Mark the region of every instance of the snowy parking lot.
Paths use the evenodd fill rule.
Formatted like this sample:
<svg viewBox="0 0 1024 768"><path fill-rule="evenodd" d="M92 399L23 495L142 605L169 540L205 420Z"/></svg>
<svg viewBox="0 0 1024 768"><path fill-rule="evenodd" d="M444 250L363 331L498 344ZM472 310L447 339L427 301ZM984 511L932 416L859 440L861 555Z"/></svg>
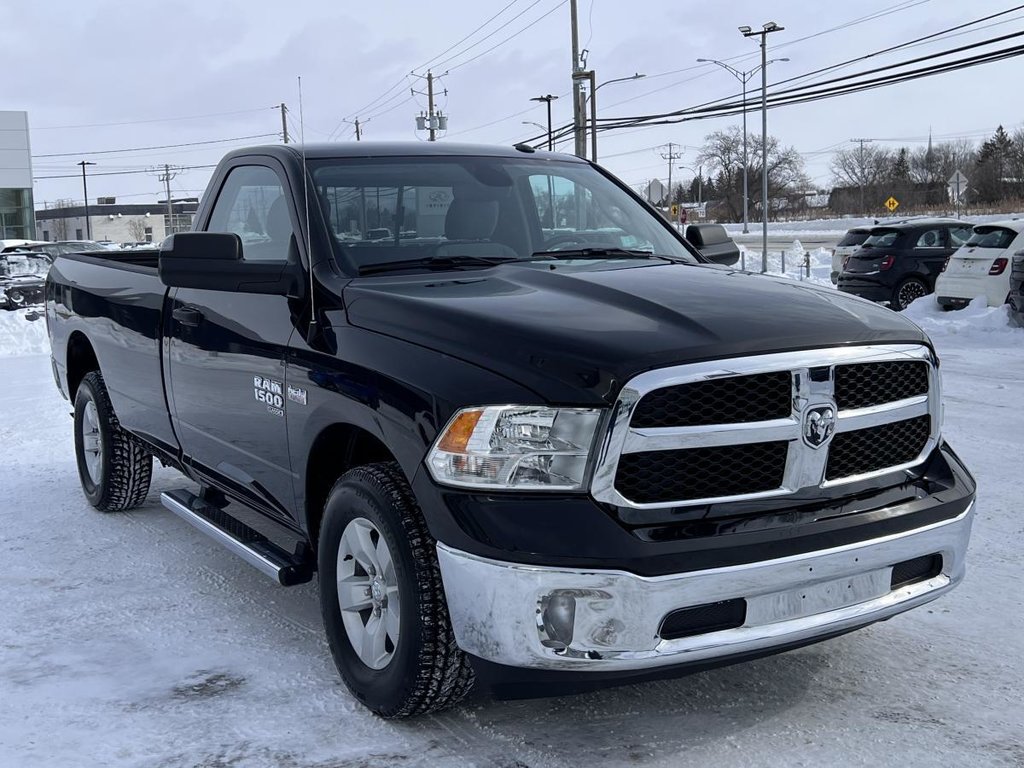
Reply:
<svg viewBox="0 0 1024 768"><path fill-rule="evenodd" d="M0 451L0 766L531 766L783 766L882 765L1024 766L1024 598L1019 574L1024 508L1019 482L1024 456L1024 329L1010 328L1005 308L939 313L926 296L909 313L932 335L942 359L946 436L975 473L980 487L966 582L945 599L844 637L766 659L678 679L547 700L497 702L479 694L451 712L404 722L384 722L353 701L338 678L321 630L315 585L282 589L160 507L158 493L184 483L175 472L158 470L147 505L130 513L106 515L94 511L80 493L67 406L53 385L42 322L28 324L21 313L0 313Z"/></svg>

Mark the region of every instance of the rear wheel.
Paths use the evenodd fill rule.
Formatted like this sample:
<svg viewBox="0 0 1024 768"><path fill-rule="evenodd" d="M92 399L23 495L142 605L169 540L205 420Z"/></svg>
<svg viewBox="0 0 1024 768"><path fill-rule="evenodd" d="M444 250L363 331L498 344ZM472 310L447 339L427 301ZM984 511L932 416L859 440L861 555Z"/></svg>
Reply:
<svg viewBox="0 0 1024 768"><path fill-rule="evenodd" d="M318 557L321 609L329 646L340 674L352 694L376 714L391 718L422 714L454 705L468 693L473 684L473 673L452 632L433 540L403 474L395 463L381 463L356 468L343 475L329 493L319 539Z"/></svg>
<svg viewBox="0 0 1024 768"><path fill-rule="evenodd" d="M94 371L85 375L77 391L75 399L74 426L76 457L82 489L90 504L100 511L119 511L134 508L143 502L149 490L152 470L152 457L121 428L114 412L102 377L99 372Z"/></svg>
<svg viewBox="0 0 1024 768"><path fill-rule="evenodd" d="M930 293L928 286L922 279L915 277L909 277L900 282L895 289L893 294L892 305L893 309L900 311L905 310L913 301Z"/></svg>

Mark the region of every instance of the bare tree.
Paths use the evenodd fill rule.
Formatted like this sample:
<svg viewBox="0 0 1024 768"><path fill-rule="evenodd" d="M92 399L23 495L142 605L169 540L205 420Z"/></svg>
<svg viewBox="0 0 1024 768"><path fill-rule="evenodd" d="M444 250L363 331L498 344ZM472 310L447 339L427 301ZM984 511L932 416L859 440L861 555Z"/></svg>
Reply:
<svg viewBox="0 0 1024 768"><path fill-rule="evenodd" d="M67 199L58 199L46 207L56 211L57 215L50 220L49 228L53 235L53 239L57 241L69 240L69 227L68 218L62 215L65 209L74 208L74 201Z"/></svg>
<svg viewBox="0 0 1024 768"><path fill-rule="evenodd" d="M969 139L960 139L954 141L937 143L929 147L920 147L912 152L910 158L911 177L915 182L928 184L945 183L955 171L960 170L965 172L974 165L977 154L974 144Z"/></svg>
<svg viewBox="0 0 1024 768"><path fill-rule="evenodd" d="M707 187L713 189L733 220L740 220L742 215L743 139L741 131L737 126L707 135L697 161L707 169L710 182ZM793 147L782 147L777 138L768 136L768 164L769 198L775 199L809 188L810 183L805 175L802 157ZM757 192L761 187L761 136L749 136L748 167L748 185L751 201L757 201L760 197Z"/></svg>
<svg viewBox="0 0 1024 768"><path fill-rule="evenodd" d="M128 223L127 228L130 236L134 242L144 242L146 238L146 224L144 219L137 217L131 219Z"/></svg>
<svg viewBox="0 0 1024 768"><path fill-rule="evenodd" d="M866 144L860 146L839 150L833 156L830 167L836 185L869 189L885 181L892 163L892 156L889 151L876 145Z"/></svg>

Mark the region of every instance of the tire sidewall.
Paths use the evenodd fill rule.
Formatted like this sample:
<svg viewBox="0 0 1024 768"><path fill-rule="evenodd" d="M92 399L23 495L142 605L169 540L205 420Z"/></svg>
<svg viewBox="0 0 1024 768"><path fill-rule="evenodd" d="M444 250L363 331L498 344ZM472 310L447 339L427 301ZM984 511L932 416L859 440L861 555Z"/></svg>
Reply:
<svg viewBox="0 0 1024 768"><path fill-rule="evenodd" d="M929 287L926 281L918 277L909 277L900 281L897 285L894 291L892 304L897 311L904 311L909 305L904 306L901 302L900 297L900 293L905 286L912 283L918 283L924 290L923 296L932 292Z"/></svg>
<svg viewBox="0 0 1024 768"><path fill-rule="evenodd" d="M102 506L110 478L110 451L112 436L110 427L109 416L104 407L104 399L98 396L91 375L87 375L80 384L75 397L74 420L74 439L77 464L82 490L88 501L95 507ZM90 402L94 403L97 410L102 449L100 456L100 483L94 483L90 475L85 460L82 427L86 405Z"/></svg>
<svg viewBox="0 0 1024 768"><path fill-rule="evenodd" d="M364 705L376 712L387 715L397 710L415 688L423 638L415 564L399 513L375 485L353 478L343 479L334 488L327 501L318 546L319 587L322 613L329 644L340 673L349 688ZM337 593L337 556L342 534L350 521L363 517L375 525L390 549L401 601L399 641L389 664L383 670L374 670L364 664L353 649L343 623Z"/></svg>

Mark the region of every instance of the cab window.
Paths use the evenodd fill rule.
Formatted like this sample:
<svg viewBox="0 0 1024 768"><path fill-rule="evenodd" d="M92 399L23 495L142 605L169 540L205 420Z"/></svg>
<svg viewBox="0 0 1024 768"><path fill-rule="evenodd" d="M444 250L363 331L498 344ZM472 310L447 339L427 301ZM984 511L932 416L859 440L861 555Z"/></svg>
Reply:
<svg viewBox="0 0 1024 768"><path fill-rule="evenodd" d="M241 238L243 245L243 261L284 262L295 258L295 238L289 211L288 200L281 180L273 170L265 166L240 166L231 170L221 190L211 216L207 231L235 233Z"/></svg>

